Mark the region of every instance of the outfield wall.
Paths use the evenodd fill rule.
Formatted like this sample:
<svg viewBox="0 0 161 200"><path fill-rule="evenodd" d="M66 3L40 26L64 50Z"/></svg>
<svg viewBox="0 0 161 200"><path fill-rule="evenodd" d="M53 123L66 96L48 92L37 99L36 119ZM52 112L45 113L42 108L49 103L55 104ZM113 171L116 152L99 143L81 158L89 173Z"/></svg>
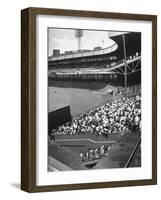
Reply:
<svg viewBox="0 0 161 200"><path fill-rule="evenodd" d="M51 133L52 130L57 128L59 126L71 120L71 117L70 106L66 106L66 107L61 108L48 113L48 133Z"/></svg>
<svg viewBox="0 0 161 200"><path fill-rule="evenodd" d="M58 74L50 74L49 78L51 79L60 80L89 80L87 81L91 80L95 81L95 80L99 81L97 80L103 81L101 80L106 81L116 81L117 79L117 74L113 73L107 73L109 74L101 73L92 73L94 74L90 73L82 74L66 73L62 74L64 73L58 73L60 74L56 73Z"/></svg>

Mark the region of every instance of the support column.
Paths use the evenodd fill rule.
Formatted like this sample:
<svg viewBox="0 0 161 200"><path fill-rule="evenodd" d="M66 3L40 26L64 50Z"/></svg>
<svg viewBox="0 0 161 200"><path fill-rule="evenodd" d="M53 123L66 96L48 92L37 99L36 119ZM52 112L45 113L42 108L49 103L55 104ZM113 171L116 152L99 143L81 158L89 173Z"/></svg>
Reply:
<svg viewBox="0 0 161 200"><path fill-rule="evenodd" d="M127 97L127 61L126 52L126 48L125 35L122 35L123 41L124 57L124 62L125 66L124 75L124 83L125 93L125 97Z"/></svg>

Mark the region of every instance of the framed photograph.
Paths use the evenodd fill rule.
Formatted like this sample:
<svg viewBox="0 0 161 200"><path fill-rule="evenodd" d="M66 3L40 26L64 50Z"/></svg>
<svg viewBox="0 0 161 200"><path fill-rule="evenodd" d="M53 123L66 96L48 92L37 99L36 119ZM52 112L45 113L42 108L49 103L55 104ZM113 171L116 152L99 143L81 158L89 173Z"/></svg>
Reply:
<svg viewBox="0 0 161 200"><path fill-rule="evenodd" d="M157 16L153 15L116 13L38 8L28 8L21 11L21 115L21 189L28 192L39 192L65 190L86 189L129 186L150 185L157 185Z"/></svg>

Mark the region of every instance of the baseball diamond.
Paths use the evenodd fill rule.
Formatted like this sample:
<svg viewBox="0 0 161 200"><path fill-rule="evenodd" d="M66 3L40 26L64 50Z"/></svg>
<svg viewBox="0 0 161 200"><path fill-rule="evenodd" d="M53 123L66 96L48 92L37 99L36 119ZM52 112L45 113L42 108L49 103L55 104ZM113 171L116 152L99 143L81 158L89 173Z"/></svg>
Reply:
<svg viewBox="0 0 161 200"><path fill-rule="evenodd" d="M51 28L48 29L48 159L48 172L54 172L76 170L89 170L134 167L141 167L141 33L137 32L106 31L94 30Z"/></svg>

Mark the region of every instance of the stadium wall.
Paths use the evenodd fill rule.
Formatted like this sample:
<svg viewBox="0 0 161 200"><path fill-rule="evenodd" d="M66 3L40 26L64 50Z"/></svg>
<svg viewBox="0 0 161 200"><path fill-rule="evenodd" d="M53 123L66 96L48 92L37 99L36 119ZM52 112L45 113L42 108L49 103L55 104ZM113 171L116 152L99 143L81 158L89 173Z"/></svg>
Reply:
<svg viewBox="0 0 161 200"><path fill-rule="evenodd" d="M52 130L57 128L59 126L71 120L71 117L70 106L66 106L66 107L61 108L48 113L48 133L51 133Z"/></svg>
<svg viewBox="0 0 161 200"><path fill-rule="evenodd" d="M110 81L116 81L117 79L117 74L111 73L113 74L103 74L99 73L95 74L88 73L84 74L66 74L68 73L64 74L63 73L61 74L50 75L49 79L50 77L50 79L61 80L95 80L99 81L97 80L103 81L101 80L106 81L112 80Z"/></svg>
<svg viewBox="0 0 161 200"><path fill-rule="evenodd" d="M112 73L104 74L106 73L95 73L91 74L93 73L80 74L64 73L51 73L49 76L49 80L55 80L72 81L94 81L109 82L117 85L124 86L124 75L120 74ZM140 84L141 82L141 71L138 71L128 75L127 78L127 82L128 86L134 85L136 84Z"/></svg>

